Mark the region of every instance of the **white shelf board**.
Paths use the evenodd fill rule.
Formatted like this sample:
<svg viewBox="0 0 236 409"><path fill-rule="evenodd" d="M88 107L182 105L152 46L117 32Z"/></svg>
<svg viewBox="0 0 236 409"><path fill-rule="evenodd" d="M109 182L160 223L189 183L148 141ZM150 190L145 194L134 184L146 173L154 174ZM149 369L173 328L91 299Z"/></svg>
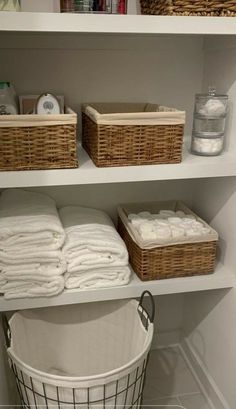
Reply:
<svg viewBox="0 0 236 409"><path fill-rule="evenodd" d="M128 34L201 34L212 35L216 34L223 35L231 35L236 34L236 19L232 17L194 17L160 16L128 15L123 16L119 15L105 15L58 13L41 13L9 12L0 12L0 31L11 32L62 32L66 33L70 32L81 33L105 33Z"/></svg>
<svg viewBox="0 0 236 409"><path fill-rule="evenodd" d="M75 169L46 170L38 171L20 171L0 172L0 188L21 187L54 186L76 185L129 182L169 180L205 178L236 176L236 155L226 152L217 157L204 157L193 155L185 151L183 157L183 162L179 164L137 166L106 168L97 168L93 163L84 150L80 147L79 152L79 159L80 167Z"/></svg>
<svg viewBox="0 0 236 409"><path fill-rule="evenodd" d="M232 288L235 284L235 275L228 271L226 267L219 263L214 274L200 276L179 278L142 282L134 273L131 281L128 286L103 289L77 290L65 290L61 295L49 298L5 300L2 295L0 298L0 311L9 311L25 309L64 305L91 302L140 297L141 293L145 290L149 290L154 295L161 295L211 290L215 289Z"/></svg>

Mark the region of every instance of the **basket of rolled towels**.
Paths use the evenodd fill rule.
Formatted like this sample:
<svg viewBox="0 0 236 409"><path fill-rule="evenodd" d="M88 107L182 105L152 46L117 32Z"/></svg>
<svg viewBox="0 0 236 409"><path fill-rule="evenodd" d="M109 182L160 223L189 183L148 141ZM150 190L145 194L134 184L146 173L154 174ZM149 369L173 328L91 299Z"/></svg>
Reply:
<svg viewBox="0 0 236 409"><path fill-rule="evenodd" d="M77 288L81 289L103 287L120 286L128 284L131 273L128 264L128 253L125 245L116 230L114 225L108 215L99 210L73 206L63 208L58 212L55 201L48 196L37 192L26 191L19 189L10 189L2 192L0 199L0 291L6 299L37 297L47 297L60 294L64 289Z"/></svg>
<svg viewBox="0 0 236 409"><path fill-rule="evenodd" d="M128 249L131 265L136 273L142 281L198 275L209 274L214 272L216 257L216 250L218 238L218 233L192 211L183 203L178 201L169 201L167 202L162 202L134 204L127 204L119 206L118 211L119 215L118 224L118 230Z"/></svg>

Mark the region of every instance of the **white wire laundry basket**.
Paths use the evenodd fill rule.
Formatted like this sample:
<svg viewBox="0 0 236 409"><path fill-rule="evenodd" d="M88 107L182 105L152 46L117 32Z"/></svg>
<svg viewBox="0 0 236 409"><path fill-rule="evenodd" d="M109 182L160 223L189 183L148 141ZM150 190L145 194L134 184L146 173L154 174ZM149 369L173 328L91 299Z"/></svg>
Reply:
<svg viewBox="0 0 236 409"><path fill-rule="evenodd" d="M153 336L153 323L155 311L155 307L152 295L146 291L142 294L139 304L136 300L122 300L34 310L28 310L15 313L9 321L3 315L3 325L10 364L15 376L18 390L23 408L71 409L118 408L138 408L141 404L149 352ZM143 304L146 293L151 299L151 314L148 313Z"/></svg>

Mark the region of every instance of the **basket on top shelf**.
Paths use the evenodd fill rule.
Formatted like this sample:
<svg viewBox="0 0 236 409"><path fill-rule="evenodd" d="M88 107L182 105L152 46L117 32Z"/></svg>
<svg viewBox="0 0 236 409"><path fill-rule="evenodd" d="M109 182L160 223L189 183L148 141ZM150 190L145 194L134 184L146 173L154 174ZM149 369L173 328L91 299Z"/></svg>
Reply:
<svg viewBox="0 0 236 409"><path fill-rule="evenodd" d="M96 166L105 167L142 165L163 164L180 163L182 159L182 149L185 118L185 112L155 104L105 103L88 104L83 107L83 134L82 143L84 148L89 154Z"/></svg>
<svg viewBox="0 0 236 409"><path fill-rule="evenodd" d="M216 250L218 238L218 233L209 226L189 209L186 205L178 201L170 201L166 202L161 202L123 205L118 208L118 230L126 245L128 250L131 264L136 273L142 281L182 277L189 276L209 274L214 272L216 257ZM194 216L197 220L204 224L209 230L209 234L199 237L185 237L181 239L173 239L168 242L159 245L152 243L144 244L128 218L129 214L136 214L143 211L148 211L155 214L163 209L175 211L182 210L185 214Z"/></svg>
<svg viewBox="0 0 236 409"><path fill-rule="evenodd" d="M65 114L55 115L39 115L35 114L17 115L0 115L0 170L3 171L58 169L63 168L74 168L78 167L76 140L77 114L67 107Z"/></svg>
<svg viewBox="0 0 236 409"><path fill-rule="evenodd" d="M235 0L223 0L219 1L213 0L140 0L142 14L161 15L172 15L191 16L189 15L198 16L213 16L232 17L236 17L236 4Z"/></svg>

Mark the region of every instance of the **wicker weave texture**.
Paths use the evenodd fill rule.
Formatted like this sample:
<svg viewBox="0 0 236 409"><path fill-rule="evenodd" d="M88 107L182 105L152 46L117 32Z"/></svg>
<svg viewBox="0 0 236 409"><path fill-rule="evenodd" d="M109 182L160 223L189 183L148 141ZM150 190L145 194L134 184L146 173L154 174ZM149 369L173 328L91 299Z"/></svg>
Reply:
<svg viewBox="0 0 236 409"><path fill-rule="evenodd" d="M184 125L100 125L95 123L85 114L83 114L83 138L82 140L83 146L97 167L103 167L126 166L138 165L165 164L180 163L182 159L182 147L183 141Z"/></svg>
<svg viewBox="0 0 236 409"><path fill-rule="evenodd" d="M199 16L213 16L232 17L236 16L236 0L223 0L219 1L215 0L141 0L141 9L143 14L166 15L177 15L188 16L192 15Z"/></svg>
<svg viewBox="0 0 236 409"><path fill-rule="evenodd" d="M64 168L74 168L78 166L76 143L76 124L66 125L62 125L23 127L0 127L0 170L38 170Z"/></svg>
<svg viewBox="0 0 236 409"><path fill-rule="evenodd" d="M159 247L152 249L141 249L135 242L130 235L120 217L118 220L118 230L126 245L129 253L130 263L136 273L142 281L182 277L189 276L210 274L214 272L216 256L217 241L197 243L193 243L176 245Z"/></svg>

